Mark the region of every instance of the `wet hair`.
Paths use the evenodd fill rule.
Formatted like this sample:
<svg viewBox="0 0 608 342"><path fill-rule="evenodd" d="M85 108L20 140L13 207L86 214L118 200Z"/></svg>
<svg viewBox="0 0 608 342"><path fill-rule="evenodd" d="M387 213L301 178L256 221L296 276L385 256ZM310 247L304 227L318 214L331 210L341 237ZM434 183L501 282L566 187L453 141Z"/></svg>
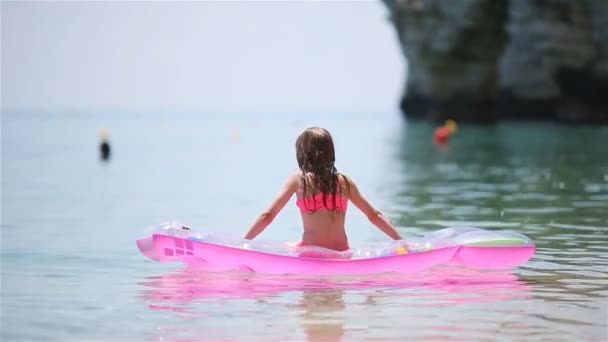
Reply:
<svg viewBox="0 0 608 342"><path fill-rule="evenodd" d="M333 195L333 210L335 211L337 207L337 201L336 196L340 190L339 183L339 174L335 166L335 153L333 141L331 134L326 129L317 127L311 127L302 132L296 141L296 156L301 173L300 177L302 181L303 193L304 198L312 197L318 192L322 193L322 199L326 208L328 195ZM316 211L316 207L311 210L305 209L310 213ZM347 191L349 184L345 177L346 187Z"/></svg>

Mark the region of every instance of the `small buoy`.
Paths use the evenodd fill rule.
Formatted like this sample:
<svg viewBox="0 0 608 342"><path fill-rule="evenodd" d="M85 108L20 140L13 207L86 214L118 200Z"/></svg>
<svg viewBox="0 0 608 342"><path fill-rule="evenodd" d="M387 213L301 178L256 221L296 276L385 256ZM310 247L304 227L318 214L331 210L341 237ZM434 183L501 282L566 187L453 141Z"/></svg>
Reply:
<svg viewBox="0 0 608 342"><path fill-rule="evenodd" d="M452 134L457 132L458 128L458 126L454 120L450 119L449 119L445 122L444 127L448 129Z"/></svg>
<svg viewBox="0 0 608 342"><path fill-rule="evenodd" d="M102 160L109 160L111 153L111 148L108 139L108 134L109 136L107 129L103 128L105 129L101 129L100 134L101 142L99 146L100 152L100 156Z"/></svg>
<svg viewBox="0 0 608 342"><path fill-rule="evenodd" d="M106 128L102 128L100 131L100 138L103 140L107 140L107 137L108 139L109 134L108 130Z"/></svg>
<svg viewBox="0 0 608 342"><path fill-rule="evenodd" d="M442 127L438 127L434 132L433 139L436 143L443 144L447 143L452 134L457 133L458 127L455 121L449 118Z"/></svg>
<svg viewBox="0 0 608 342"><path fill-rule="evenodd" d="M446 143L449 139L452 133L451 132L448 128L444 127L438 127L434 132L433 137L434 141L438 142L439 143Z"/></svg>

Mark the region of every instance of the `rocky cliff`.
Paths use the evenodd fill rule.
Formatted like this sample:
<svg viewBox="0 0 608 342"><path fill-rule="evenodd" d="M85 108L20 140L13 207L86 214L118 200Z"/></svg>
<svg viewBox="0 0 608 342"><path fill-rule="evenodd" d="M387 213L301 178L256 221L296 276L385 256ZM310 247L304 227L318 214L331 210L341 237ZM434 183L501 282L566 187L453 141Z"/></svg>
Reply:
<svg viewBox="0 0 608 342"><path fill-rule="evenodd" d="M407 117L444 120L449 119L492 122L501 119L554 119L571 122L608 122L608 0L382 0L388 8L404 55L408 63L408 78L400 107Z"/></svg>

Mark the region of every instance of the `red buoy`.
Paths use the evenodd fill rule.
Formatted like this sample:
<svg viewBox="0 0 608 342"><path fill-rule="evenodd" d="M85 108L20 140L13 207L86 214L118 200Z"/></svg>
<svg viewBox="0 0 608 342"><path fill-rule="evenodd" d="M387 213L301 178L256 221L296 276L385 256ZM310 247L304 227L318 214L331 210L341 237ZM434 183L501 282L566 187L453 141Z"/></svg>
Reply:
<svg viewBox="0 0 608 342"><path fill-rule="evenodd" d="M449 128L445 127L439 127L434 131L433 138L435 142L442 143L446 143L451 135L453 133L452 132Z"/></svg>

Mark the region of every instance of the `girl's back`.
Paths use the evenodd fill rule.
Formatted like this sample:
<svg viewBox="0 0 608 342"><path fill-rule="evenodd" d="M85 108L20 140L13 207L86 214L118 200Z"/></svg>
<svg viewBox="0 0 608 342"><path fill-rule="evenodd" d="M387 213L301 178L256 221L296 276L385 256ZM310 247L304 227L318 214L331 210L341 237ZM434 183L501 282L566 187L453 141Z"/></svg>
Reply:
<svg viewBox="0 0 608 342"><path fill-rule="evenodd" d="M315 177L310 174L306 176L299 174L298 190L296 191L297 205L300 209L302 217L304 230L301 245L310 245L319 246L336 250L346 250L349 248L348 241L345 230L345 219L348 200L348 182L344 176L337 175L338 184L336 194L326 194L324 197L322 191L315 191L314 195L307 195L312 191L307 191L306 186L312 183ZM306 184L304 184L304 177L306 177Z"/></svg>

